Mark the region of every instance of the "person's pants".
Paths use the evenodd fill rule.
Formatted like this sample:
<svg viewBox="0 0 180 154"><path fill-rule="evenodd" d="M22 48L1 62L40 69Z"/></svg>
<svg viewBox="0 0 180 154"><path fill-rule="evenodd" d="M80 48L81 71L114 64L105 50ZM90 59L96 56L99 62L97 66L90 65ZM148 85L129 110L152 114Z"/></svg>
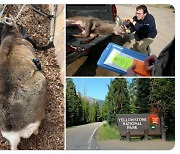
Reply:
<svg viewBox="0 0 180 154"><path fill-rule="evenodd" d="M135 45L134 43L133 48L134 50L144 54L150 55L150 49L149 45L153 42L153 38L145 38L139 41L135 41Z"/></svg>

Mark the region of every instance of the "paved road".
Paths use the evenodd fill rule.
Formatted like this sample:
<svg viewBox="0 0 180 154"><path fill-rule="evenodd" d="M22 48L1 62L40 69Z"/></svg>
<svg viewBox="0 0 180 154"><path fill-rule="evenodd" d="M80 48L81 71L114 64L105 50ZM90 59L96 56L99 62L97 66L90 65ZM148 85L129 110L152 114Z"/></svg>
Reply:
<svg viewBox="0 0 180 154"><path fill-rule="evenodd" d="M154 41L150 46L151 50L151 54L154 54L158 56L162 49L172 40L175 35L175 14L172 9L167 8L163 5L148 5L148 9L149 11L155 18L158 34ZM69 76L118 76L119 74L103 69L102 69L96 65L102 51L98 51L98 54L97 52L89 56L85 56L80 58L67 66L66 69L66 75ZM118 14L122 19L128 17L133 17L135 13L135 9L137 5L132 4L119 4L121 5L116 5L118 13ZM131 40L131 43L127 42L123 45L128 48L131 48L135 40Z"/></svg>
<svg viewBox="0 0 180 154"><path fill-rule="evenodd" d="M132 142L116 140L107 140L105 141L98 141L99 148L102 150L170 150L174 148L175 142L166 142L161 140L145 141L132 141Z"/></svg>
<svg viewBox="0 0 180 154"><path fill-rule="evenodd" d="M85 125L78 126L66 129L66 149L69 150L98 150L99 148L95 138L96 131L101 124L102 126L102 122L98 122L94 123Z"/></svg>

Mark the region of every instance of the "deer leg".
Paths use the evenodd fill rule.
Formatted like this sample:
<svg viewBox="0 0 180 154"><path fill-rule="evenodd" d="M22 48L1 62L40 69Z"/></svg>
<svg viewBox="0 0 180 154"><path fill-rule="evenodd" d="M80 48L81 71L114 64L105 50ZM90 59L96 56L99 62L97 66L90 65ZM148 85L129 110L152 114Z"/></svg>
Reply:
<svg viewBox="0 0 180 154"><path fill-rule="evenodd" d="M38 135L39 131L39 125L41 124L37 125L35 131L33 133L34 135Z"/></svg>
<svg viewBox="0 0 180 154"><path fill-rule="evenodd" d="M88 32L87 34L85 30L82 30L84 31L80 34L74 34L71 36L78 38L85 38L89 36Z"/></svg>
<svg viewBox="0 0 180 154"><path fill-rule="evenodd" d="M3 132L1 131L3 137L6 138L9 142L11 146L11 150L17 150L17 147L20 141L20 132Z"/></svg>
<svg viewBox="0 0 180 154"><path fill-rule="evenodd" d="M38 127L33 133L34 135L38 135L39 131L38 132Z"/></svg>
<svg viewBox="0 0 180 154"><path fill-rule="evenodd" d="M20 141L20 137L17 137L17 138L10 140L11 150L18 150L17 147Z"/></svg>
<svg viewBox="0 0 180 154"><path fill-rule="evenodd" d="M79 43L84 44L88 43L93 40L97 37L98 37L98 34L94 33L91 33L89 38L85 39Z"/></svg>
<svg viewBox="0 0 180 154"><path fill-rule="evenodd" d="M84 27L80 28L83 30L81 34L76 34L72 35L75 37L82 38L87 38L89 35L90 37L91 29L93 25L91 21L88 22L86 22Z"/></svg>

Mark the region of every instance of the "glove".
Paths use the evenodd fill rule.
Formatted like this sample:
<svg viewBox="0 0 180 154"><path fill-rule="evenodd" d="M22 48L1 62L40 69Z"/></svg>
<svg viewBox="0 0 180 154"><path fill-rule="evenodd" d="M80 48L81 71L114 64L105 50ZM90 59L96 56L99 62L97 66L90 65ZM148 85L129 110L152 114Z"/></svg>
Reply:
<svg viewBox="0 0 180 154"><path fill-rule="evenodd" d="M133 19L131 18L126 18L125 21L132 23L133 23Z"/></svg>

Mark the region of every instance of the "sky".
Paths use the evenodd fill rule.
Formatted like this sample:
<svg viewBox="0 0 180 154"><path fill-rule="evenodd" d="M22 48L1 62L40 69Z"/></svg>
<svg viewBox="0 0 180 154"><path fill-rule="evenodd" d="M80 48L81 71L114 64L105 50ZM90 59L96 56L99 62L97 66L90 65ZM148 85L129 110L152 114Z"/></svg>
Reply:
<svg viewBox="0 0 180 154"><path fill-rule="evenodd" d="M115 78L73 78L73 81L76 86L76 91L79 92L84 95L85 90L86 92L86 96L89 96L96 99L104 100L107 94L108 90L108 85L109 85L111 80ZM127 81L130 82L132 81L132 78L128 78Z"/></svg>

